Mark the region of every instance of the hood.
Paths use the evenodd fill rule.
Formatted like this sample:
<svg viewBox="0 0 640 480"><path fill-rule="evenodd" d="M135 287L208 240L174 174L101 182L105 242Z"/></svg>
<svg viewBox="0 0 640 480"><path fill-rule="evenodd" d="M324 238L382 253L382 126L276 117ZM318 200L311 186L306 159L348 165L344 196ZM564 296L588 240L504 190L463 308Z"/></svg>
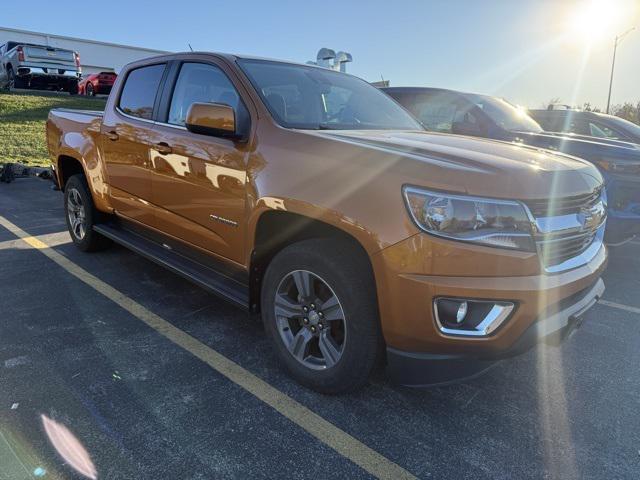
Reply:
<svg viewBox="0 0 640 480"><path fill-rule="evenodd" d="M304 133L368 150L366 155L369 160L382 163L385 171L405 178L404 182L429 188L496 198L526 199L543 199L561 196L575 196L590 193L602 185L602 176L592 164L570 156L519 144L461 136L428 132L351 130L311 131L305 129ZM348 153L344 161L355 160L360 154ZM338 148L330 152L339 152Z"/></svg>

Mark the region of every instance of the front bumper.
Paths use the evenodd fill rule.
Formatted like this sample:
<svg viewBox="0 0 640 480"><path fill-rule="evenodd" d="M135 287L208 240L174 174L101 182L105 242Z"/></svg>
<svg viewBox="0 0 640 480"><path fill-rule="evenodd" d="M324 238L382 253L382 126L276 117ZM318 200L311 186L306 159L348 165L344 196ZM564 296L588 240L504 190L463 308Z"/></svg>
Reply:
<svg viewBox="0 0 640 480"><path fill-rule="evenodd" d="M478 372L500 359L523 352L542 338L564 330L602 295L603 284L599 279L606 266L607 254L604 246L584 265L558 273L543 273L537 254L470 245L419 234L381 251L372 257L378 292L382 331L388 348L388 368L393 378L404 384L418 385L437 384ZM509 302L515 306L507 320L489 335L476 337L453 335L441 331L435 318L434 299L441 297L496 302ZM424 378L409 380L415 372L422 372Z"/></svg>
<svg viewBox="0 0 640 480"><path fill-rule="evenodd" d="M450 355L406 352L389 347L387 349L387 372L395 382L405 386L422 387L442 385L472 378L484 372L499 360L524 353L542 341L557 345L570 335L582 323L582 317L603 295L605 289L603 280L599 279L594 285L573 298L552 307L525 331L509 350L476 355L472 354L464 354Z"/></svg>

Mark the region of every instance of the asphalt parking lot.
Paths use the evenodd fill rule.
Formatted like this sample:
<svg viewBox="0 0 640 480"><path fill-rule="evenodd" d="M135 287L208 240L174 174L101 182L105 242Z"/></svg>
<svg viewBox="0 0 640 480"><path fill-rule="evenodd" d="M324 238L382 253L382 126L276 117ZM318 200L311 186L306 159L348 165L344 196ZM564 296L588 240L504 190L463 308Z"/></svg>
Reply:
<svg viewBox="0 0 640 480"><path fill-rule="evenodd" d="M605 301L589 311L582 327L559 348L545 346L513 360L501 362L482 377L466 383L426 390L412 390L390 385L381 373L355 395L326 397L301 388L282 373L259 324L238 309L119 246L97 254L83 254L72 246L63 220L62 195L43 180L29 179L0 185L0 479L42 478L169 479L252 478L369 478L373 476L468 479L604 479L640 479L640 243L634 242L612 251L607 272Z"/></svg>

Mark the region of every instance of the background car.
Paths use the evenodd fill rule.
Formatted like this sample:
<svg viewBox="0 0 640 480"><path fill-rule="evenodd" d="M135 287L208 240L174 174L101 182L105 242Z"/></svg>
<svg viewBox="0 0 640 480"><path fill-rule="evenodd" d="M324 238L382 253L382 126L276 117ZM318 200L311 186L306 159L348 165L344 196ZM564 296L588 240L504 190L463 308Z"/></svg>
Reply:
<svg viewBox="0 0 640 480"><path fill-rule="evenodd" d="M586 136L618 140L640 144L640 126L619 117L597 112L585 111L567 108L561 109L551 105L548 109L537 109L529 110L529 114L536 120L545 131L568 133Z"/></svg>
<svg viewBox="0 0 640 480"><path fill-rule="evenodd" d="M104 72L90 74L82 78L78 85L78 91L80 95L94 96L97 94L109 94L117 77L115 72L106 71Z"/></svg>
<svg viewBox="0 0 640 480"><path fill-rule="evenodd" d="M78 90L78 81L81 74L80 58L77 52L69 50L40 45L10 41L0 47L0 85L9 89L18 88L34 88L52 90L63 90L75 95Z"/></svg>
<svg viewBox="0 0 640 480"><path fill-rule="evenodd" d="M609 245L624 243L640 233L640 145L605 138L581 137L547 133L524 109L517 108L505 100L489 96L435 88L417 87L392 87L382 89L411 112L428 129L433 131L517 142L536 147L558 151L584 159L598 166L605 179L608 196L608 214L606 240Z"/></svg>

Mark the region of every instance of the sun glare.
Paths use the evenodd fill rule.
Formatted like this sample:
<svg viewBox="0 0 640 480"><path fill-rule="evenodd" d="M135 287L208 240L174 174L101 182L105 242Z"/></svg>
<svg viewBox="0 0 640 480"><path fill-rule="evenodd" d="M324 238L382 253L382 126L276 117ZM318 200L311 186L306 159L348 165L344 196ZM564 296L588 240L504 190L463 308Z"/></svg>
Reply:
<svg viewBox="0 0 640 480"><path fill-rule="evenodd" d="M573 36L580 37L576 40L592 42L604 39L614 38L618 29L624 28L625 20L629 20L629 15L633 15L635 9L633 3L625 0L587 0L578 4L568 16L568 29Z"/></svg>

